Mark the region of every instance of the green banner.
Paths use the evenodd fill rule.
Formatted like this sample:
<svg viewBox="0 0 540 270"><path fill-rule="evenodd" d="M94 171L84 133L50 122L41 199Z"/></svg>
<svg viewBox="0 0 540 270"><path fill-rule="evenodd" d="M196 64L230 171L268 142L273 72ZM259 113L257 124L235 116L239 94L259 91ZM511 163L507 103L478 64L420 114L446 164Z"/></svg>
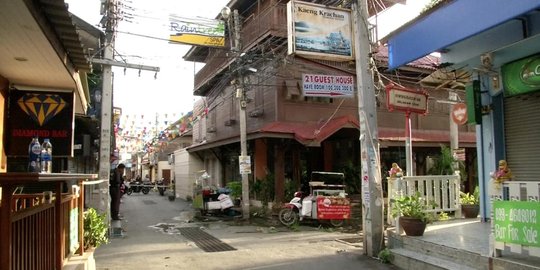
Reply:
<svg viewBox="0 0 540 270"><path fill-rule="evenodd" d="M507 64L502 67L502 71L505 95L506 96L512 96L516 95L540 90L540 54L538 54Z"/></svg>
<svg viewBox="0 0 540 270"><path fill-rule="evenodd" d="M513 243L528 246L535 246L540 247L540 202L510 201L494 201L494 225L495 241L498 242Z"/></svg>

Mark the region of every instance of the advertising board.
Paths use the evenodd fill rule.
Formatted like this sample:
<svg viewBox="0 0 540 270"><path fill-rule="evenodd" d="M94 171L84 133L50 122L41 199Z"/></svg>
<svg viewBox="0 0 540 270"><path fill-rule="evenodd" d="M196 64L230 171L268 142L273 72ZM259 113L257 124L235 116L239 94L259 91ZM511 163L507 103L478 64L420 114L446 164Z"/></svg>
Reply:
<svg viewBox="0 0 540 270"><path fill-rule="evenodd" d="M344 9L304 2L295 1L291 1L287 4L288 34L289 54L295 54L310 58L323 59L334 61L346 61L354 59L351 13L349 9Z"/></svg>
<svg viewBox="0 0 540 270"><path fill-rule="evenodd" d="M33 137L38 137L41 143L45 138L49 138L53 146L53 155L56 157L69 157L73 156L73 138L74 116L73 106L74 102L74 96L72 92L19 91L20 90L12 90L9 94L9 103L8 130L6 148L8 156L28 156L28 146Z"/></svg>
<svg viewBox="0 0 540 270"><path fill-rule="evenodd" d="M302 87L304 96L329 97L354 97L354 81L353 76L321 75L323 74L302 74Z"/></svg>
<svg viewBox="0 0 540 270"><path fill-rule="evenodd" d="M426 114L428 110L427 104L428 96L426 93L400 87L391 84L386 87L387 97L387 106L389 111L397 110L401 111L410 112L414 112L422 114Z"/></svg>
<svg viewBox="0 0 540 270"><path fill-rule="evenodd" d="M319 196L316 201L317 205L317 219L336 219L340 220L345 219L350 219L350 203L349 199L341 197L331 197Z"/></svg>
<svg viewBox="0 0 540 270"><path fill-rule="evenodd" d="M213 47L223 47L225 44L225 30L224 21L220 20L199 18L195 19L179 18L171 15L169 19L169 33L170 31L169 41L193 45Z"/></svg>
<svg viewBox="0 0 540 270"><path fill-rule="evenodd" d="M494 201L494 227L495 241L500 242L520 244L528 246L533 246L540 247L540 207L537 201Z"/></svg>

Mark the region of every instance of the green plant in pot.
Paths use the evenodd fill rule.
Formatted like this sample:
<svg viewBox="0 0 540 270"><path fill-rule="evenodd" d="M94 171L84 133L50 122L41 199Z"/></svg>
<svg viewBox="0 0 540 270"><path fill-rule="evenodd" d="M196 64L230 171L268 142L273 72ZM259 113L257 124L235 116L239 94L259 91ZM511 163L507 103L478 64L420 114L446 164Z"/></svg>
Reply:
<svg viewBox="0 0 540 270"><path fill-rule="evenodd" d="M240 204L241 199L242 195L242 183L239 181L232 181L227 184L227 186L230 190L230 196L236 206L239 206Z"/></svg>
<svg viewBox="0 0 540 270"><path fill-rule="evenodd" d="M478 186L476 186L473 193L468 193L460 192L460 197L462 212L465 218L475 218L478 216L479 212L479 190Z"/></svg>
<svg viewBox="0 0 540 270"><path fill-rule="evenodd" d="M422 236L428 223L432 222L433 216L431 213L425 212L436 204L433 202L427 202L418 191L414 195L404 196L398 198L393 201L392 210L392 216L395 218L399 217L399 224L408 236Z"/></svg>
<svg viewBox="0 0 540 270"><path fill-rule="evenodd" d="M100 214L93 208L89 208L84 214L84 232L83 236L84 240L84 249L87 250L91 248L96 248L103 244L108 243L108 236L107 238L108 227L106 221L106 214Z"/></svg>

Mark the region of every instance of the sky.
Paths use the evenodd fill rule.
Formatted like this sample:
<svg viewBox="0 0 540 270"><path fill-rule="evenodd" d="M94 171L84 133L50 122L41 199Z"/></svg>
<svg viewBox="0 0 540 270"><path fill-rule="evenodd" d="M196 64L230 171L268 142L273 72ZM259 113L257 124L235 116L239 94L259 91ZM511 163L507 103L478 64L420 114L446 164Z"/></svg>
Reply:
<svg viewBox="0 0 540 270"><path fill-rule="evenodd" d="M184 61L182 58L191 47L190 45L169 44L167 40L168 36L168 22L169 14L174 14L182 17L193 18L199 17L214 19L230 0L197 0L195 5L190 1L168 0L119 0L122 5L121 10L131 15L125 15L118 25L118 32L115 44L116 56L115 60L124 60L128 63L160 67L160 72L156 73L151 71L128 69L113 67L114 79L113 106L122 108L122 115L157 115L180 116L192 110L194 101L199 98L192 95L194 75L203 65ZM100 13L100 0L65 0L69 5L69 11L93 25L98 25L102 17Z"/></svg>
<svg viewBox="0 0 540 270"><path fill-rule="evenodd" d="M144 115L156 117L156 115L180 116L192 110L194 101L199 98L192 96L194 75L203 65L185 61L181 59L192 46L187 45L169 44L167 40L168 36L168 18L171 13L178 16L192 18L198 17L214 19L230 0L197 0L195 5L192 1L168 0L119 0L122 5L121 10L130 14L119 22L118 31L115 48L116 60L124 59L129 63L160 67L160 72L143 71L113 67L114 77L114 95L113 106L122 108L122 115ZM398 4L391 9L379 14L377 18L378 28L378 37L381 38L403 23L415 17L419 12L430 0L407 1L407 6ZM93 25L97 25L101 19L100 10L100 0L65 0L71 12Z"/></svg>

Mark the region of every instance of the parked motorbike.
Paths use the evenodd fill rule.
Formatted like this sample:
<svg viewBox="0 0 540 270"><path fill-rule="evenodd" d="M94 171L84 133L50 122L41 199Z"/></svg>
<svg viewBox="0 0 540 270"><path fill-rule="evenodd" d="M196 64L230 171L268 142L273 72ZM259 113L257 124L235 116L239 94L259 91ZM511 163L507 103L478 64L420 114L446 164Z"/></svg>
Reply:
<svg viewBox="0 0 540 270"><path fill-rule="evenodd" d="M120 187L120 197L121 197L127 193L128 186L127 186L125 182L123 182Z"/></svg>
<svg viewBox="0 0 540 270"><path fill-rule="evenodd" d="M294 197L279 213L279 219L282 224L286 226L290 226L304 219L312 219L327 222L336 227L342 226L345 219L350 219L350 202L345 193L343 182L343 174L330 172L312 172L312 179L320 181L313 181L309 182L311 193L307 196L301 191L294 192ZM337 178L339 184L334 184Z"/></svg>
<svg viewBox="0 0 540 270"><path fill-rule="evenodd" d="M145 195L149 193L151 184L150 182L145 182L141 180L137 180L128 184L127 192L125 192L129 195L131 195L133 192L138 193L142 192Z"/></svg>
<svg viewBox="0 0 540 270"><path fill-rule="evenodd" d="M157 181L156 183L158 191L161 196L164 196L165 192L167 188L166 184L164 179L162 177L162 179Z"/></svg>

